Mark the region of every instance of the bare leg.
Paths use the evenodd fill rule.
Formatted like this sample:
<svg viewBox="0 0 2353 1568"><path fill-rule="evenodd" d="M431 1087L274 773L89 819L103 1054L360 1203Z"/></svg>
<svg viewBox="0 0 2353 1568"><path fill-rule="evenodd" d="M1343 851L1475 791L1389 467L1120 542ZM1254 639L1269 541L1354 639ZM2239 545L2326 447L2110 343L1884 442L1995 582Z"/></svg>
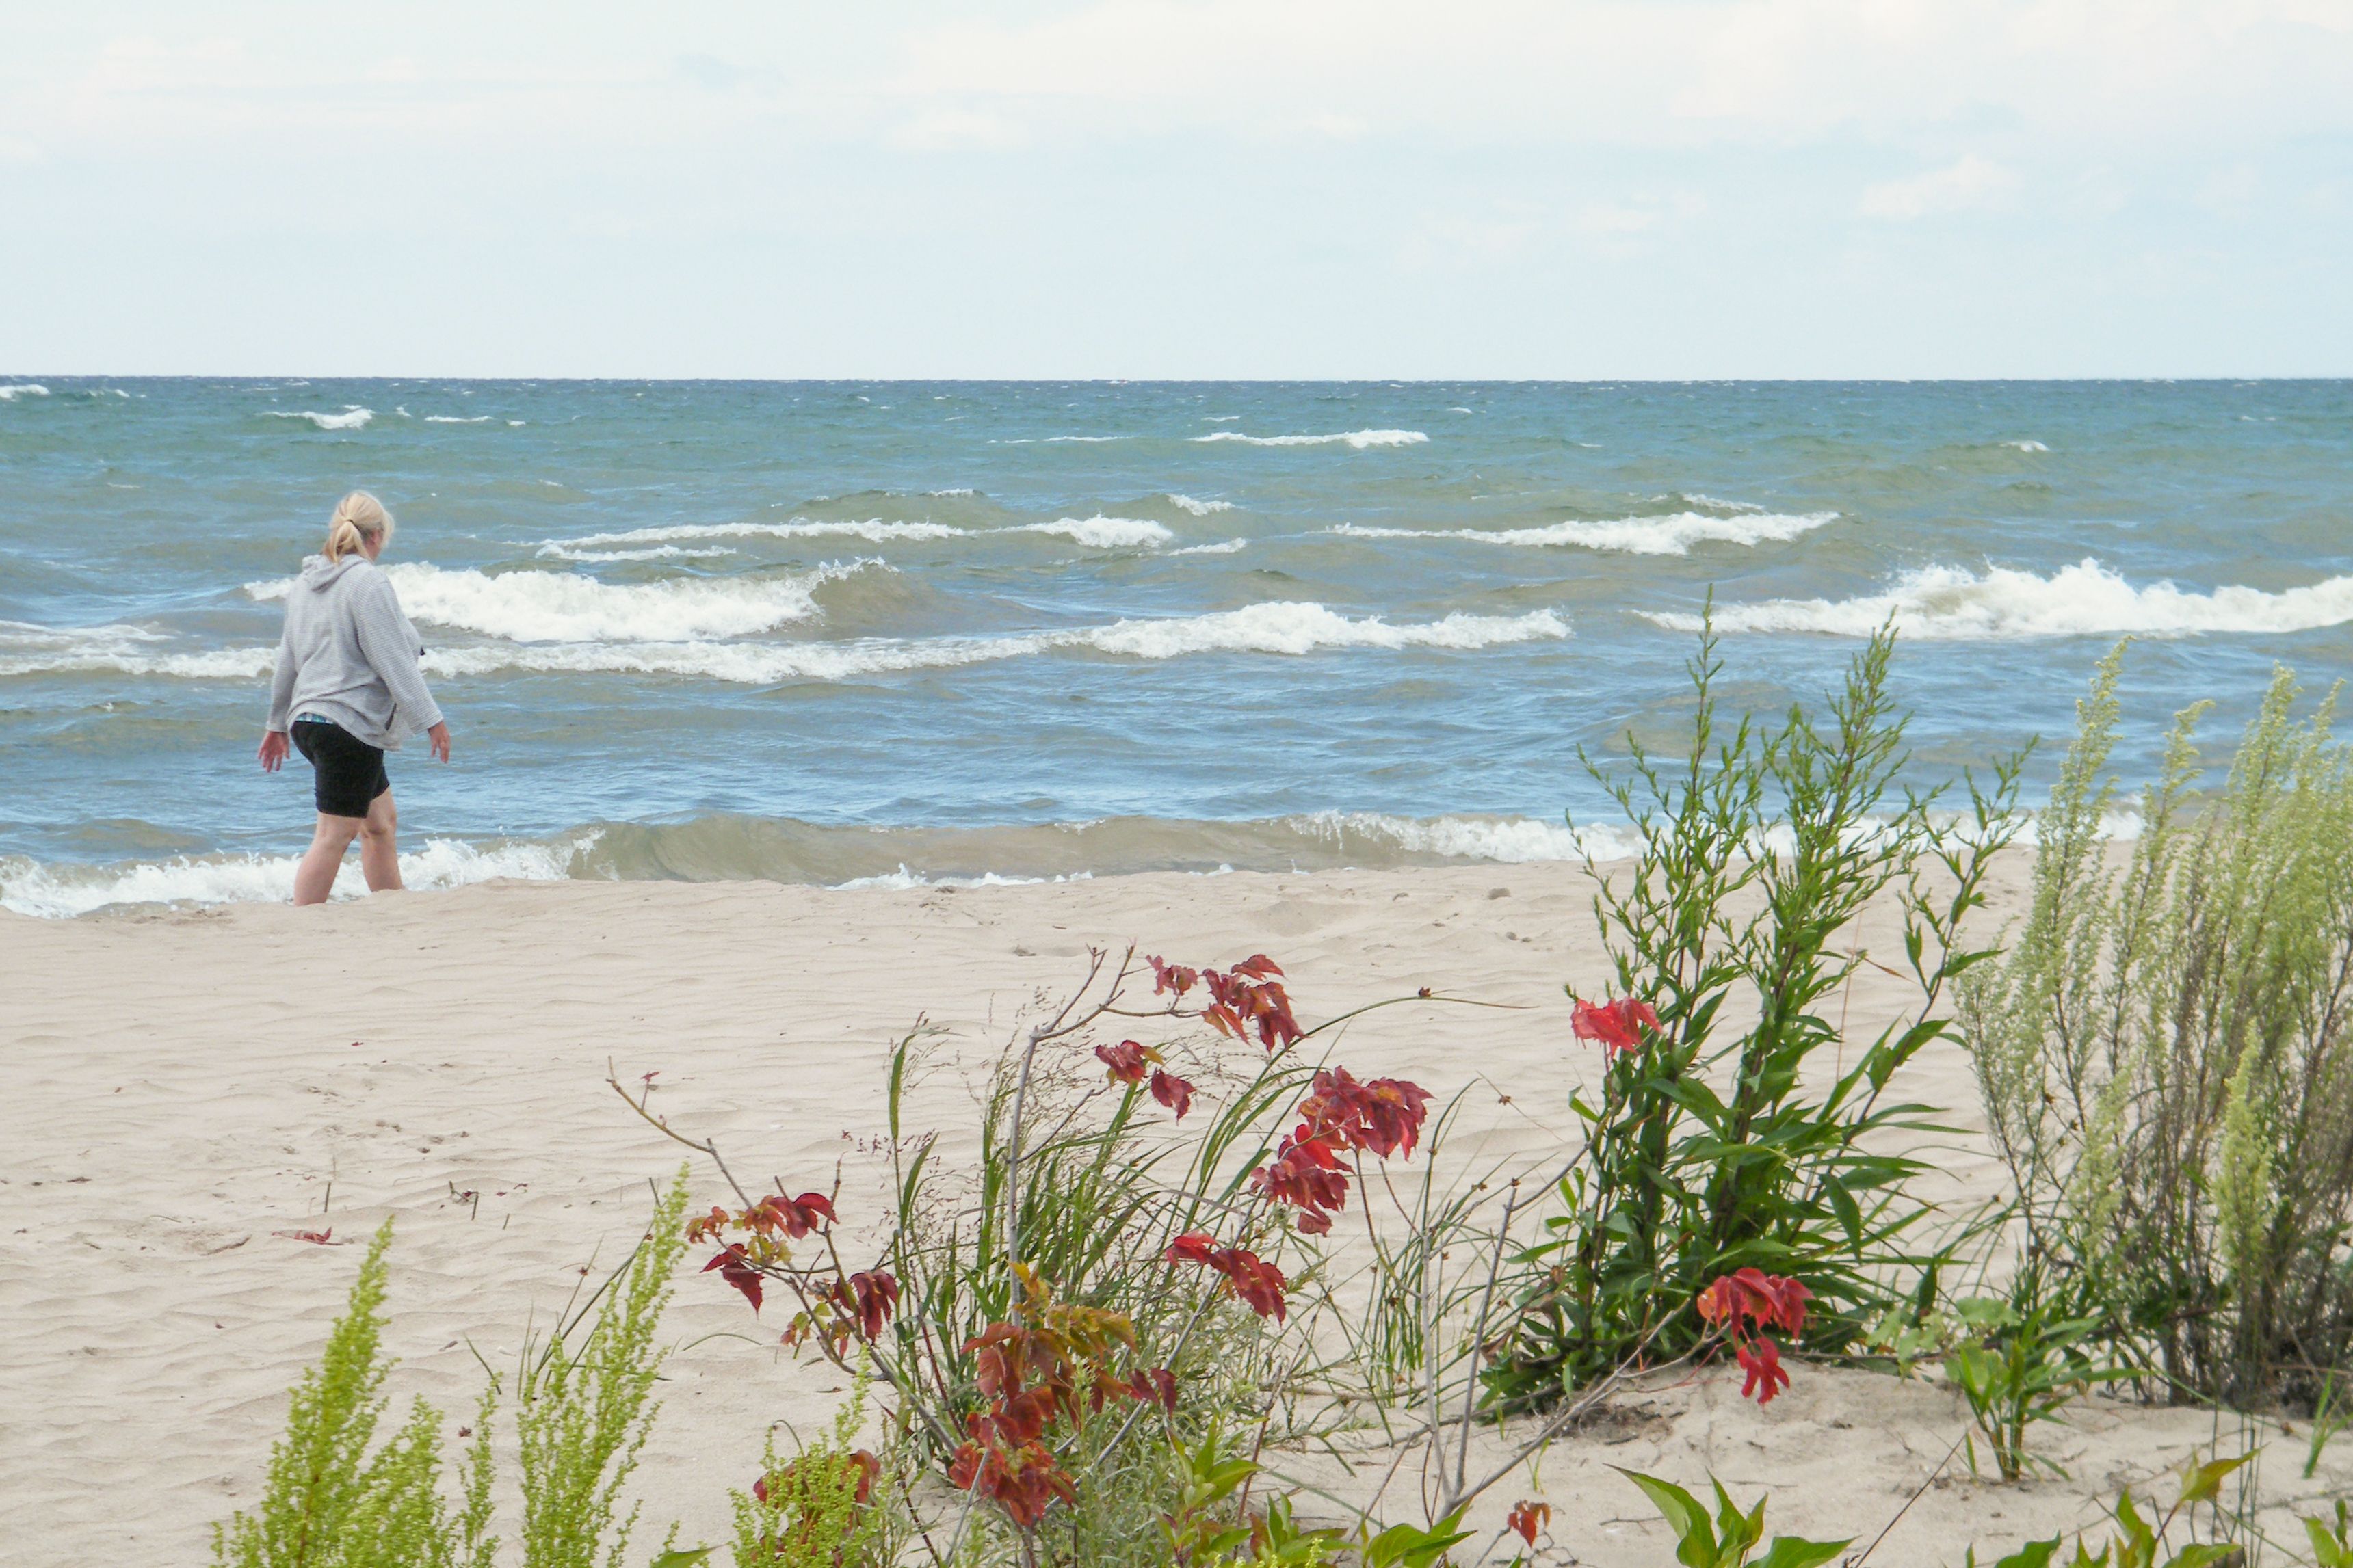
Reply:
<svg viewBox="0 0 2353 1568"><path fill-rule="evenodd" d="M318 815L313 841L297 868L293 899L296 906L323 903L331 893L344 854L352 841L363 829L366 819L332 816L322 813Z"/></svg>
<svg viewBox="0 0 2353 1568"><path fill-rule="evenodd" d="M375 796L360 831L363 872L371 891L403 890L396 853L396 813L392 792L388 789Z"/></svg>

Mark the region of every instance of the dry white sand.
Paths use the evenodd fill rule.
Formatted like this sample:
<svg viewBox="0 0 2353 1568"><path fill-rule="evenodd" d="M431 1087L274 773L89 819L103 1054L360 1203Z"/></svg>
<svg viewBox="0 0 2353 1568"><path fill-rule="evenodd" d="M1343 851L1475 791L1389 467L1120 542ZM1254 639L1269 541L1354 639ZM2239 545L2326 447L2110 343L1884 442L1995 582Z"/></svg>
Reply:
<svg viewBox="0 0 2353 1568"><path fill-rule="evenodd" d="M680 1124L714 1134L743 1171L823 1187L845 1154L853 1167L881 1126L885 1054L920 1013L944 1030L943 1048L976 1062L1004 1041L1023 1009L1075 980L1092 942L1217 963L1264 950L1286 964L1303 1018L1430 985L1525 1010L1393 1009L1356 1026L1342 1054L1355 1070L1404 1073L1443 1093L1480 1079L1467 1125L1488 1150L1537 1156L1568 1131L1567 1095L1597 1065L1570 1036L1561 981L1603 979L1583 876L1562 866L1287 876L1157 877L994 889L833 891L765 884L499 884L324 908L123 913L54 923L0 914L0 1561L177 1565L203 1558L206 1523L251 1500L291 1382L316 1354L371 1228L394 1215L389 1345L404 1360L393 1384L462 1415L480 1379L468 1342L499 1365L563 1304L585 1267L618 1258L681 1152L617 1103L603 1079L659 1071L657 1105ZM1963 1406L1936 1382L1799 1365L1794 1388L1765 1410L1737 1398L1737 1372L1711 1368L1636 1392L1607 1427L1556 1445L1531 1482L1492 1494L1482 1518L1529 1494L1553 1504L1553 1561L1667 1564L1668 1537L1613 1463L1703 1488L1711 1470L1743 1498L1769 1488L1775 1530L1870 1539L1929 1475L1967 1425ZM829 1367L791 1362L714 1277L681 1280L662 1417L639 1479L654 1536L675 1517L688 1542L723 1538L726 1488L749 1482L767 1423L818 1421L841 1393ZM2118 1485L2156 1483L2217 1432L2209 1415L2089 1399L2039 1442L2074 1479L1994 1486L1949 1470L1905 1515L1873 1562L1929 1564L2094 1521ZM2315 1482L2295 1479L2304 1445L2274 1433L2262 1473L2274 1526L2353 1486L2353 1438L2341 1442ZM1912 1093L1978 1121L1968 1065L1947 1049L1912 1069ZM1935 1156L1956 1195L1994 1191L1997 1168L1975 1138ZM1850 1026L1873 1028L1902 1004L1893 981L1857 984ZM944 1073L920 1111L948 1123L965 1105ZM334 1247L275 1234L332 1226Z"/></svg>

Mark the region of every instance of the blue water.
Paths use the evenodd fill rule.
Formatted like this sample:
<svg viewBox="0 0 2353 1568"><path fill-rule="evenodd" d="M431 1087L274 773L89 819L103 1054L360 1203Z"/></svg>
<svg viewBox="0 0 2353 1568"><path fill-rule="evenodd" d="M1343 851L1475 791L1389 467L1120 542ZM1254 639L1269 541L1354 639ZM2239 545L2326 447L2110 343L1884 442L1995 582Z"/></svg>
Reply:
<svg viewBox="0 0 2353 1568"><path fill-rule="evenodd" d="M2040 735L2063 740L2094 658L2132 632L2126 771L2143 770L2173 709L2211 696L2221 745L2278 660L2325 684L2353 649L2353 383L1483 384L237 382L15 378L0 395L0 904L60 914L130 899L273 897L310 830L308 775L254 765L284 583L347 487L376 490L400 522L385 563L430 647L427 668L458 738L446 769L412 746L391 763L416 879L491 875L761 876L816 880L1529 858L1571 853L1561 814L1607 815L1576 753L1620 756L1626 729L1670 743L1683 716L1690 620L1713 588L1736 700L1762 709L1820 695L1873 625L1896 615L1899 693L1915 710L1915 777L1936 779Z"/></svg>

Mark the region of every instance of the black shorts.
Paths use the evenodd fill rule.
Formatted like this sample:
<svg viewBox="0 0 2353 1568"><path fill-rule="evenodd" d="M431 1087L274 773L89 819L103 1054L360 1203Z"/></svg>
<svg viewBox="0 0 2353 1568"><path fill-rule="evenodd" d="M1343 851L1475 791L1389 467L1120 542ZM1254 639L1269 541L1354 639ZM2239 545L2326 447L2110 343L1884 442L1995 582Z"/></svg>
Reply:
<svg viewBox="0 0 2353 1568"><path fill-rule="evenodd" d="M302 717L290 726L293 742L314 767L314 805L320 814L347 817L366 817L372 801L391 788L382 749L364 743L333 722Z"/></svg>

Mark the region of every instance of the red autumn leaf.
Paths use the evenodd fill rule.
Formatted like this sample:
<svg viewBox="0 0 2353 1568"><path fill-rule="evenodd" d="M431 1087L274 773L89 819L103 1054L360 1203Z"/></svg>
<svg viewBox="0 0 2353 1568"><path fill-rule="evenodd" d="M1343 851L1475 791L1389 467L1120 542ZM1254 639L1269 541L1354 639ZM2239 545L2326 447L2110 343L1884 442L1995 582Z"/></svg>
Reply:
<svg viewBox="0 0 2353 1568"><path fill-rule="evenodd" d="M1108 1078L1114 1082L1132 1085L1144 1080L1148 1065L1161 1059L1158 1052L1134 1040L1125 1040L1113 1047L1100 1046L1094 1047L1094 1055L1109 1068Z"/></svg>
<svg viewBox="0 0 2353 1568"><path fill-rule="evenodd" d="M1519 1534L1529 1546L1534 1547L1538 1533L1548 1522L1552 1511L1548 1504L1530 1500L1524 1500L1515 1505L1507 1515L1507 1528Z"/></svg>
<svg viewBox="0 0 2353 1568"><path fill-rule="evenodd" d="M1736 1342L1736 1359L1746 1373L1742 1391L1743 1397L1755 1396L1760 1405L1768 1404L1778 1392L1790 1384L1789 1375L1780 1365L1777 1345L1771 1338L1759 1335L1752 1342Z"/></svg>
<svg viewBox="0 0 2353 1568"><path fill-rule="evenodd" d="M1328 1233L1332 1227L1332 1221L1329 1214L1309 1210L1297 1215L1294 1222L1295 1229L1303 1234L1319 1236Z"/></svg>
<svg viewBox="0 0 2353 1568"><path fill-rule="evenodd" d="M1752 1266L1718 1279L1700 1292L1694 1302L1704 1321L1737 1333L1745 1321L1759 1328L1774 1326L1792 1335L1802 1333L1810 1290L1796 1279L1768 1275Z"/></svg>
<svg viewBox="0 0 2353 1568"><path fill-rule="evenodd" d="M1313 1135L1303 1123L1293 1135L1283 1140L1273 1163L1252 1173L1251 1181L1271 1199L1309 1211L1335 1210L1345 1207L1347 1188L1346 1169L1330 1135Z"/></svg>
<svg viewBox="0 0 2353 1568"><path fill-rule="evenodd" d="M1319 1071L1300 1110L1308 1130L1335 1138L1342 1147L1360 1148L1384 1158L1400 1152L1409 1159L1419 1140L1430 1095L1417 1085L1401 1079L1383 1079L1366 1083L1356 1080L1343 1067Z"/></svg>
<svg viewBox="0 0 2353 1568"><path fill-rule="evenodd" d="M854 1500L861 1505L870 1500L875 1485L881 1475L881 1465L877 1457L868 1450L859 1448L850 1455L851 1461L859 1469L860 1475Z"/></svg>
<svg viewBox="0 0 2353 1568"><path fill-rule="evenodd" d="M1133 1374L1127 1386L1131 1396L1144 1403L1156 1404L1165 1410L1174 1412L1177 1400L1177 1386L1175 1373L1168 1368L1163 1367L1138 1371Z"/></svg>
<svg viewBox="0 0 2353 1568"><path fill-rule="evenodd" d="M1237 1296L1257 1314L1283 1321L1287 1315L1284 1278L1278 1267L1263 1261L1249 1253L1234 1249L1231 1253L1232 1266L1224 1270Z"/></svg>
<svg viewBox="0 0 2353 1568"><path fill-rule="evenodd" d="M1180 1122L1189 1109L1195 1086L1190 1082L1155 1068L1150 1077L1149 1089L1154 1098L1163 1106L1172 1110L1176 1120Z"/></svg>
<svg viewBox="0 0 2353 1568"><path fill-rule="evenodd" d="M807 1237L816 1228L820 1218L830 1225L836 1217L829 1199L824 1194L811 1192L791 1200L779 1194L767 1194L740 1217L744 1225L765 1235L781 1229L795 1240Z"/></svg>
<svg viewBox="0 0 2353 1568"><path fill-rule="evenodd" d="M1166 964L1156 955L1147 960L1155 975L1155 994L1169 993L1180 998L1193 988L1200 977L1198 971L1188 967Z"/></svg>
<svg viewBox="0 0 2353 1568"><path fill-rule="evenodd" d="M1171 1263L1187 1262L1206 1265L1211 1264L1216 1248L1215 1238L1208 1233L1196 1231L1183 1234L1166 1250L1166 1259Z"/></svg>
<svg viewBox="0 0 2353 1568"><path fill-rule="evenodd" d="M870 1341L877 1338L896 1310L900 1300L900 1287L894 1277L880 1269L851 1274L849 1280L863 1337Z"/></svg>
<svg viewBox="0 0 2353 1568"><path fill-rule="evenodd" d="M690 1244L699 1243L716 1237L723 1232L731 1222L728 1212L715 1205L706 1215L696 1218L688 1223L685 1234Z"/></svg>
<svg viewBox="0 0 2353 1568"><path fill-rule="evenodd" d="M753 1264L743 1244L729 1245L708 1261L702 1271L706 1273L718 1268L722 1273L723 1281L740 1291L757 1312L763 1304L761 1275Z"/></svg>
<svg viewBox="0 0 2353 1568"><path fill-rule="evenodd" d="M1642 1045L1641 1030L1644 1026L1655 1031L1660 1026L1657 1016L1649 1004L1630 997L1598 1005L1577 1000L1572 1014L1572 1030L1578 1039L1601 1043L1607 1055L1636 1050Z"/></svg>

